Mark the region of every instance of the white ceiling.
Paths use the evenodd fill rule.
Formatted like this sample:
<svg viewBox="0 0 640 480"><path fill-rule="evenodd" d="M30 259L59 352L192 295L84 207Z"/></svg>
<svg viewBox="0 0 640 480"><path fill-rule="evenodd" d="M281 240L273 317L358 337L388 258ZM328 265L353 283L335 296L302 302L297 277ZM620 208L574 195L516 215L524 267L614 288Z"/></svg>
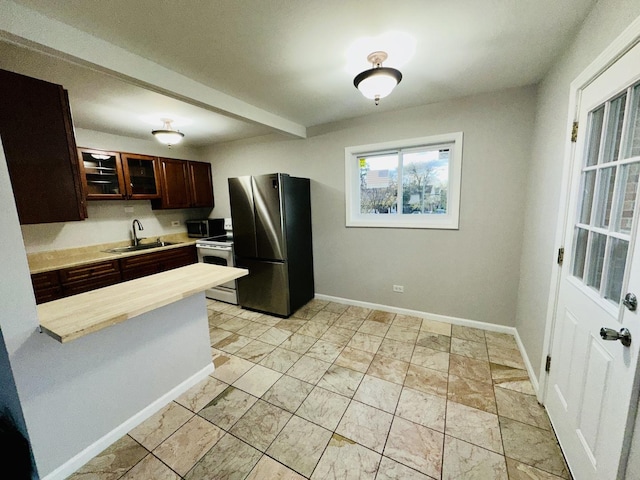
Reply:
<svg viewBox="0 0 640 480"><path fill-rule="evenodd" d="M161 125L144 123L144 116L169 115L185 136L185 143L198 146L274 132L273 123L260 121L262 111L303 127L484 92L538 83L567 45L596 0L287 0L107 0L14 0L0 0L0 18L4 7L22 6L93 36L78 36L79 40L96 37L209 87L209 93L221 92L260 109L259 115L246 115L213 97L185 95L164 86L156 93L140 87L150 83L133 81L131 74L100 66L100 52L90 52L95 61L80 61L68 52L57 51L53 41L41 39L35 34L21 38L19 26L9 33L0 26L0 38L13 43L0 42L0 67L62 84L69 92L76 127L147 139L150 129ZM376 106L355 89L352 82L355 73L370 67L363 52L360 64L347 66L348 48L365 37L377 36L390 31L401 32L415 39L415 56L400 68L404 78L395 91ZM397 66L392 55L384 66ZM384 44L375 49L392 48Z"/></svg>

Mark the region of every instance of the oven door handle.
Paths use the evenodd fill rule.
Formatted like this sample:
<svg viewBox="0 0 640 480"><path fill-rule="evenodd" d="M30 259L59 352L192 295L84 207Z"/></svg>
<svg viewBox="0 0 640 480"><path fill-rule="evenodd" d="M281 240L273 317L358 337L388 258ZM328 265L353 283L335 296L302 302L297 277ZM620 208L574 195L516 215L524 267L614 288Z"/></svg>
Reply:
<svg viewBox="0 0 640 480"><path fill-rule="evenodd" d="M215 246L197 245L197 249L204 250L209 250L218 251L229 252L233 251L231 247L219 247Z"/></svg>

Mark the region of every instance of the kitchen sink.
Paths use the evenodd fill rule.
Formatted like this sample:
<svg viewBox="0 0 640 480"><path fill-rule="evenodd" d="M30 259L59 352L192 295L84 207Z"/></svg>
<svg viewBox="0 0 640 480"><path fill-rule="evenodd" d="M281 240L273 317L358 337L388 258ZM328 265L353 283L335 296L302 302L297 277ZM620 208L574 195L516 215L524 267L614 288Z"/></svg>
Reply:
<svg viewBox="0 0 640 480"><path fill-rule="evenodd" d="M114 248L105 250L105 252L110 253L124 253L161 247L173 245L177 243L173 242L157 241L156 242L134 245L119 247Z"/></svg>

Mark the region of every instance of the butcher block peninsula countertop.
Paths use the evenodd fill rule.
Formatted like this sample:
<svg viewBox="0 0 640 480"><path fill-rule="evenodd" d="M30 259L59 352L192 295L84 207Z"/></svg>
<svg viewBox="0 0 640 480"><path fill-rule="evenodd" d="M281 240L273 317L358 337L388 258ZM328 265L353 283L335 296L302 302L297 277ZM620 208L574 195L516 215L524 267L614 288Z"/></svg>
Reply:
<svg viewBox="0 0 640 480"><path fill-rule="evenodd" d="M125 321L142 314L180 300L215 286L246 275L248 271L244 269L200 263L190 265L98 289L38 305L37 309L41 327L48 334L62 343L70 341Z"/></svg>
<svg viewBox="0 0 640 480"><path fill-rule="evenodd" d="M104 251L112 248L130 245L131 241L125 241L79 247L61 250L55 250L31 253L27 255L30 273L34 274L109 260L124 258L130 256L139 255L164 250L168 250L196 244L197 239L188 237L186 233L173 234L163 235L158 237L164 241L176 242L172 245L124 253L109 253ZM152 237L141 241L142 244L153 242L156 237Z"/></svg>

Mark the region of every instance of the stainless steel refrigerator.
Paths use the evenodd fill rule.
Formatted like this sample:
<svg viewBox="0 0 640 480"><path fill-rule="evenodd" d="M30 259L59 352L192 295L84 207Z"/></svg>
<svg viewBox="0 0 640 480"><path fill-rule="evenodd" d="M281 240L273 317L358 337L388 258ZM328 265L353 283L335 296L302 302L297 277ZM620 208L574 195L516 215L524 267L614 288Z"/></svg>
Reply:
<svg viewBox="0 0 640 480"><path fill-rule="evenodd" d="M314 288L311 225L310 179L294 177L281 173L267 175L238 177L228 179L236 263L237 267L249 269L249 275L237 280L238 303L245 308L287 317L314 297Z"/></svg>

